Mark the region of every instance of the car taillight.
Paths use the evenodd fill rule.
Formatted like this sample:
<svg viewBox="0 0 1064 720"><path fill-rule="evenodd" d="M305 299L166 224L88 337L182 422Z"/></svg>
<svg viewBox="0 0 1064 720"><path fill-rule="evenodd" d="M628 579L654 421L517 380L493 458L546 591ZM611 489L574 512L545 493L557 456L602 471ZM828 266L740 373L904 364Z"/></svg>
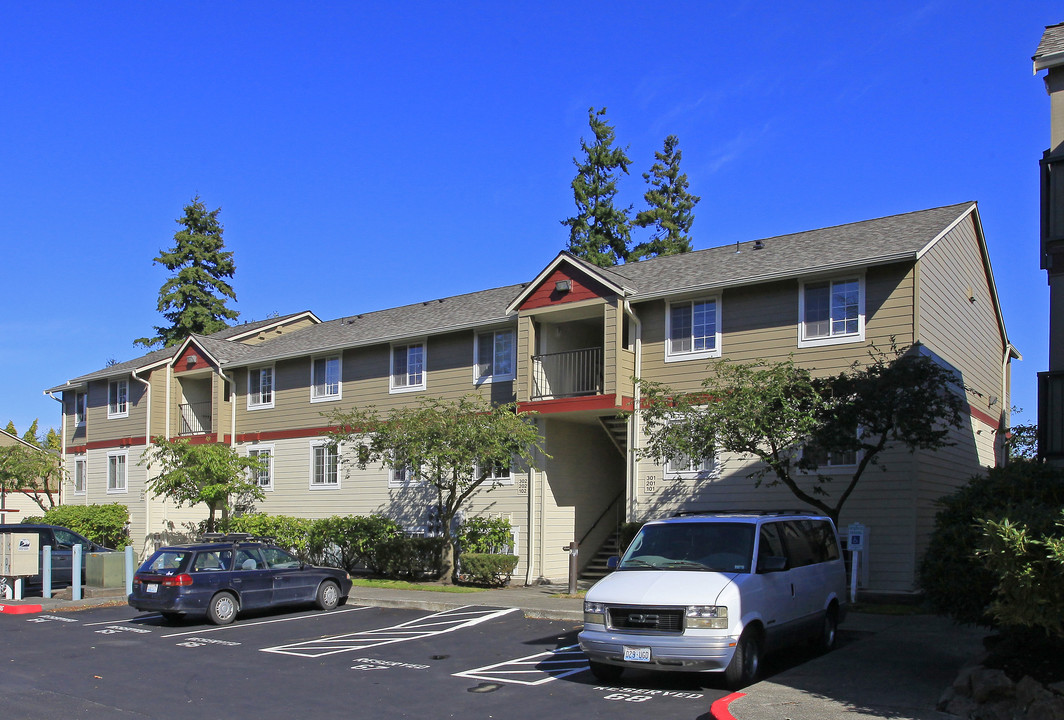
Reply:
<svg viewBox="0 0 1064 720"><path fill-rule="evenodd" d="M186 573L163 579L161 584L168 587L172 586L177 587L193 585L193 577Z"/></svg>

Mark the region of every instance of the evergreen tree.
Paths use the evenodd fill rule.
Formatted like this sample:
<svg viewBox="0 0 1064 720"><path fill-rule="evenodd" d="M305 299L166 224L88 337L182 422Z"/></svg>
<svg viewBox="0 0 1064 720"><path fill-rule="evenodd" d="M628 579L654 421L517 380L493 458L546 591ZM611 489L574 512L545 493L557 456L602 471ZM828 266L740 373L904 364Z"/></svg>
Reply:
<svg viewBox="0 0 1064 720"><path fill-rule="evenodd" d="M235 320L240 313L226 307L226 298L236 300L235 292L225 279L234 277L235 269L232 252L224 251L223 227L218 220L219 208L209 212L198 195L184 209L184 216L175 221L183 228L174 234L175 245L170 251L163 251L152 261L164 266L174 274L160 288L157 308L170 323L168 327L155 326L156 336L137 339L134 343L150 348L161 345L167 347L180 343L191 334L209 334L228 327L227 320Z"/></svg>
<svg viewBox="0 0 1064 720"><path fill-rule="evenodd" d="M613 127L605 121L605 107L596 112L594 108L589 108L589 123L595 139L590 145L581 138L581 147L585 155L583 162L574 157L578 172L571 184L578 214L560 222L570 227L569 252L601 267L608 267L627 260L629 252L629 208L614 207L618 170L627 174L630 161L626 154L626 148L613 147L615 136Z"/></svg>
<svg viewBox="0 0 1064 720"><path fill-rule="evenodd" d="M633 224L643 228L654 226L655 230L650 240L636 246L631 253L631 259L635 260L657 256L690 252L692 248L689 232L694 219L692 211L701 198L688 192L688 180L686 174L680 172L681 151L677 148L678 138L672 134L665 139L663 151L654 153L657 161L643 178L652 187L643 195L649 208L638 213Z"/></svg>

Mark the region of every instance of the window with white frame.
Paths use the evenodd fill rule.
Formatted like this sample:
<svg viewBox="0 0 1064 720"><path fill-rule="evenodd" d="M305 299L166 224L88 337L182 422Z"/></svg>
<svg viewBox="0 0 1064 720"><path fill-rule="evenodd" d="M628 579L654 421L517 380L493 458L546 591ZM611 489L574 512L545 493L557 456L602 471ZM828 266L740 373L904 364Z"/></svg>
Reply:
<svg viewBox="0 0 1064 720"><path fill-rule="evenodd" d="M86 477L87 467L85 458L74 458L73 472L74 494L84 494L86 491Z"/></svg>
<svg viewBox="0 0 1064 720"><path fill-rule="evenodd" d="M128 380L124 379L109 382L108 391L108 418L119 418L128 416Z"/></svg>
<svg viewBox="0 0 1064 720"><path fill-rule="evenodd" d="M312 362L312 384L311 401L323 401L341 399L341 360L340 355L332 356L315 358Z"/></svg>
<svg viewBox="0 0 1064 720"><path fill-rule="evenodd" d="M274 404L274 367L269 367L249 369L248 374L248 409L255 409L272 408Z"/></svg>
<svg viewBox="0 0 1064 720"><path fill-rule="evenodd" d="M405 465L400 467L389 467L388 488L399 488L412 487L424 485L424 482L418 479L411 467Z"/></svg>
<svg viewBox="0 0 1064 720"><path fill-rule="evenodd" d="M126 452L113 452L108 454L107 493L123 493L127 492L127 463L128 457Z"/></svg>
<svg viewBox="0 0 1064 720"><path fill-rule="evenodd" d="M332 488L339 488L338 463L338 447L323 441L318 441L311 444L311 470L310 485L311 489Z"/></svg>
<svg viewBox="0 0 1064 720"><path fill-rule="evenodd" d="M865 322L864 277L845 278L802 283L799 294L799 347L806 347L860 341L864 340Z"/></svg>
<svg viewBox="0 0 1064 720"><path fill-rule="evenodd" d="M274 448L272 445L253 445L248 447L248 456L259 460L260 464L259 469L252 469L252 477L260 488L265 491L273 491L273 470Z"/></svg>
<svg viewBox="0 0 1064 720"><path fill-rule="evenodd" d="M478 384L488 382L510 380L515 377L515 347L513 330L477 333L475 337L475 352L476 360L474 381Z"/></svg>
<svg viewBox="0 0 1064 720"><path fill-rule="evenodd" d="M715 297L688 301L675 301L667 303L666 324L666 347L665 358L666 362L720 357L720 303Z"/></svg>
<svg viewBox="0 0 1064 720"><path fill-rule="evenodd" d="M425 346L423 342L393 346L391 356L390 391L395 392L401 392L421 390L426 388L425 371Z"/></svg>
<svg viewBox="0 0 1064 720"><path fill-rule="evenodd" d="M74 401L74 415L75 423L78 427L84 425L86 421L87 405L87 397L85 393L76 393Z"/></svg>
<svg viewBox="0 0 1064 720"><path fill-rule="evenodd" d="M704 458L695 458L682 454L676 454L665 462L664 473L666 477L680 478L687 477L704 477L714 474L717 468L716 460L712 457Z"/></svg>
<svg viewBox="0 0 1064 720"><path fill-rule="evenodd" d="M485 482L491 485L513 485L512 469L511 464L494 463L485 480ZM478 465L476 470L478 478L483 468Z"/></svg>

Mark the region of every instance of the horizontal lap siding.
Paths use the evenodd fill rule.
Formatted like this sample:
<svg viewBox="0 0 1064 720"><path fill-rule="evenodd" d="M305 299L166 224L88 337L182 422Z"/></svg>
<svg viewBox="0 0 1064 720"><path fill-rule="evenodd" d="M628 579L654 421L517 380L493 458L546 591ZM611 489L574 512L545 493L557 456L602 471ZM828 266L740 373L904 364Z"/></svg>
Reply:
<svg viewBox="0 0 1064 720"><path fill-rule="evenodd" d="M79 433L72 438L73 445L82 445L86 442L100 442L131 437L144 437L146 426L146 389L143 384L129 377L128 382L128 417L108 419L108 381L98 381L89 383L86 420L84 434ZM72 415L69 424L74 424Z"/></svg>

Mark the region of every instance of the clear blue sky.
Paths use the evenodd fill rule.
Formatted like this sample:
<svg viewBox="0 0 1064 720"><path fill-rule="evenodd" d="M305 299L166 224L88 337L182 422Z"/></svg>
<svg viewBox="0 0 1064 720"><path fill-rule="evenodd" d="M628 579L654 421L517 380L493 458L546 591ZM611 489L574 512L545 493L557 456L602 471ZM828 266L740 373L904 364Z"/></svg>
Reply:
<svg viewBox="0 0 1064 720"><path fill-rule="evenodd" d="M59 425L59 408L41 390L140 353L131 343L163 322L155 307L166 271L151 260L171 243L183 206L197 193L210 208L221 207L227 248L235 252L237 308L246 321L308 309L324 319L529 280L566 246L567 229L558 222L574 213L570 184L589 107L603 107L634 164L621 185L621 201L641 207L645 172L668 134L678 135L692 191L702 196L692 233L697 249L971 200L978 200L1010 338L1025 357L1013 370L1013 403L1034 421L1037 371L1047 369L1047 286L1038 262L1038 161L1049 142L1049 100L1029 61L1045 26L1064 20L1059 2L672 2L569 2L534 3L177 2L5 3L0 31L0 308L0 423Z"/></svg>

